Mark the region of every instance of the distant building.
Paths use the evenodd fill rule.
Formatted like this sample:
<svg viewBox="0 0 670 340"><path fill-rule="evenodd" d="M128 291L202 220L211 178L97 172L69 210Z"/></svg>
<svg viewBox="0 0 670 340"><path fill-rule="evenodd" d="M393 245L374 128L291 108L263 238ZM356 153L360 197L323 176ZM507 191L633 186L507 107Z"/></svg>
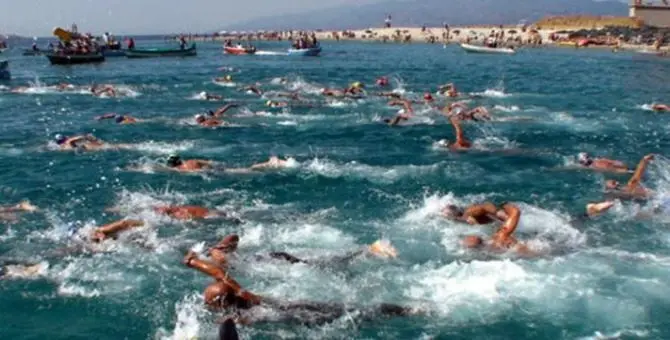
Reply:
<svg viewBox="0 0 670 340"><path fill-rule="evenodd" d="M662 0L658 2L644 2L641 0L631 0L630 9L630 17L635 17L644 21L647 25L659 27L670 27L670 5L668 4L668 0Z"/></svg>

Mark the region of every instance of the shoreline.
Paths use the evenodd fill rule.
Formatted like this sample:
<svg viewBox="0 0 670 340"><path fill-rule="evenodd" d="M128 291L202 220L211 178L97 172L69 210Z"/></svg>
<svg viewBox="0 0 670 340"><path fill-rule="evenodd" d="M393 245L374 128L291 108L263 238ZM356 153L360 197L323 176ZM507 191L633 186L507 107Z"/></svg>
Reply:
<svg viewBox="0 0 670 340"><path fill-rule="evenodd" d="M499 32L501 26L483 25L467 26L449 27L449 35L447 39L447 30L443 27L413 27L374 28L338 31L318 31L314 32L319 41L348 41L399 44L458 44L466 41L467 37L477 37L475 43L480 42L490 35L492 31ZM502 25L506 39L514 38L507 43L516 46L548 46L562 48L575 48L576 40L565 40L551 41L551 35L561 31L578 31L585 28L581 27L553 29L534 29L530 26L523 27L516 25ZM273 34L264 32L251 34L246 32L233 32L223 35L190 35L189 40L202 42L209 41L222 42L226 40L239 41L288 41L291 35L291 31L277 32ZM646 51L651 49L652 45L644 44L620 43L618 50ZM617 48L616 41L609 37L609 44L581 46L578 48L613 49ZM659 52L670 51L670 46L662 46ZM567 38L566 34L560 34L559 37ZM294 34L301 31L295 30Z"/></svg>

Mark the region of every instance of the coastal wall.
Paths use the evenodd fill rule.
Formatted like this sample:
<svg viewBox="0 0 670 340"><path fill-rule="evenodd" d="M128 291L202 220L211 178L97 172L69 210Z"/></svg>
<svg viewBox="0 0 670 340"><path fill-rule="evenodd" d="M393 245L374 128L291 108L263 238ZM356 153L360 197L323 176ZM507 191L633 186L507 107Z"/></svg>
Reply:
<svg viewBox="0 0 670 340"><path fill-rule="evenodd" d="M643 20L647 25L659 27L670 27L670 6L637 5L630 5L630 16Z"/></svg>

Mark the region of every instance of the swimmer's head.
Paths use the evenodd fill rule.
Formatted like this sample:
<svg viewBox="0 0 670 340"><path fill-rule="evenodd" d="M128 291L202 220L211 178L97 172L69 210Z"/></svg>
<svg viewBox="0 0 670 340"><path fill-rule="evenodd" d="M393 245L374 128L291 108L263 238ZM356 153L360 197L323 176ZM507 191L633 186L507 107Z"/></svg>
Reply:
<svg viewBox="0 0 670 340"><path fill-rule="evenodd" d="M206 117L204 115L200 114L199 114L195 116L195 119L196 123L201 123L205 121L206 121Z"/></svg>
<svg viewBox="0 0 670 340"><path fill-rule="evenodd" d="M115 118L115 122L118 123L122 123L125 119L125 117L121 115L117 115Z"/></svg>
<svg viewBox="0 0 670 340"><path fill-rule="evenodd" d="M59 145L63 144L67 139L67 137L60 134L57 134L54 138L55 142Z"/></svg>
<svg viewBox="0 0 670 340"><path fill-rule="evenodd" d="M269 100L266 102L266 106L271 106L273 105L273 101L272 100Z"/></svg>
<svg viewBox="0 0 670 340"><path fill-rule="evenodd" d="M222 250L226 252L235 252L237 249L239 241L239 236L236 234L231 234L224 237L224 238L217 246L216 248Z"/></svg>
<svg viewBox="0 0 670 340"><path fill-rule="evenodd" d="M614 180L607 180L605 183L605 185L606 189L611 190L618 190L620 186L620 184L618 181Z"/></svg>
<svg viewBox="0 0 670 340"><path fill-rule="evenodd" d="M357 81L357 82L352 83L351 87L354 88L359 89L364 88L364 84L362 83Z"/></svg>
<svg viewBox="0 0 670 340"><path fill-rule="evenodd" d="M424 99L424 100L428 101L432 101L433 99L432 95L430 93L426 92L423 97Z"/></svg>
<svg viewBox="0 0 670 340"><path fill-rule="evenodd" d="M230 75L226 75L224 79L227 81L231 81L232 80L232 76Z"/></svg>
<svg viewBox="0 0 670 340"><path fill-rule="evenodd" d="M183 163L179 155L175 154L173 154L169 156L166 163L168 167L175 167L179 166Z"/></svg>
<svg viewBox="0 0 670 340"><path fill-rule="evenodd" d="M209 94L205 91L202 92L198 94L200 95L198 96L203 97L205 97Z"/></svg>
<svg viewBox="0 0 670 340"><path fill-rule="evenodd" d="M481 237L472 235L464 238L462 242L463 246L467 248L474 249L482 247L484 245L484 241Z"/></svg>
<svg viewBox="0 0 670 340"><path fill-rule="evenodd" d="M456 219L462 217L464 213L463 209L455 205L447 205L443 210L443 214L444 216L452 219Z"/></svg>
<svg viewBox="0 0 670 340"><path fill-rule="evenodd" d="M578 154L578 161L581 165L586 166L587 166L591 165L592 161L591 157L586 153L584 152Z"/></svg>

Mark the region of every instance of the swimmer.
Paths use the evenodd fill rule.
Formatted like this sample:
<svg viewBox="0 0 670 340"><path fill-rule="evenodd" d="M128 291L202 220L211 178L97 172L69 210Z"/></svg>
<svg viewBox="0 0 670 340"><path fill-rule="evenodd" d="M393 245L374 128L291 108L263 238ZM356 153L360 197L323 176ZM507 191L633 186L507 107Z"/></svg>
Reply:
<svg viewBox="0 0 670 340"><path fill-rule="evenodd" d="M289 104L286 102L282 102L278 101L268 100L265 105L271 108L284 108L288 107Z"/></svg>
<svg viewBox="0 0 670 340"><path fill-rule="evenodd" d="M13 222L18 220L17 213L28 212L35 212L39 209L28 201L23 201L15 205L7 206L0 206L0 221Z"/></svg>
<svg viewBox="0 0 670 340"><path fill-rule="evenodd" d="M95 228L91 235L91 241L95 243L101 242L107 239L115 239L120 232L133 228L144 226L144 222L139 220L121 220L99 227Z"/></svg>
<svg viewBox="0 0 670 340"><path fill-rule="evenodd" d="M453 151L466 150L471 148L471 144L465 137L461 126L458 118L451 116L450 121L454 129L456 137L456 141L452 143L446 140L442 140L439 142L440 146L449 148Z"/></svg>
<svg viewBox="0 0 670 340"><path fill-rule="evenodd" d="M98 96L107 95L113 97L115 97L117 93L113 85L106 84L100 85L92 84L89 90L93 96Z"/></svg>
<svg viewBox="0 0 670 340"><path fill-rule="evenodd" d="M212 127L227 126L228 124L229 123L213 118L207 118L205 115L199 114L194 117L196 124L197 124L203 127Z"/></svg>
<svg viewBox="0 0 670 340"><path fill-rule="evenodd" d="M255 294L243 289L240 284L231 277L228 272L211 262L199 259L195 252L188 252L183 261L186 266L197 270L213 278L215 282L211 283L204 291L203 296L205 305L216 310L230 310L234 312L237 322L244 324L250 324L254 322L275 321L290 321L302 324L313 325L331 322L355 310L340 304L309 302L285 302ZM367 318L379 315L388 316L408 316L423 313L418 310L390 304L383 304L377 307L368 309ZM261 306L272 309L277 312L270 316L265 313L255 313L254 307Z"/></svg>
<svg viewBox="0 0 670 340"><path fill-rule="evenodd" d="M384 76L383 76L379 78L375 82L377 86L381 87L385 87L389 85L389 81L388 77Z"/></svg>
<svg viewBox="0 0 670 340"><path fill-rule="evenodd" d="M238 104L233 104L228 104L220 108L215 111L209 111L209 115L215 117L222 117L229 109L238 107Z"/></svg>
<svg viewBox="0 0 670 340"><path fill-rule="evenodd" d="M45 265L41 263L35 264L29 263L25 263L14 261L0 261L0 280L7 279L32 278L39 276L41 271L45 270Z"/></svg>
<svg viewBox="0 0 670 340"><path fill-rule="evenodd" d="M429 105L433 103L434 103L434 99L432 95L430 93L426 92L423 96L424 104Z"/></svg>
<svg viewBox="0 0 670 340"><path fill-rule="evenodd" d="M468 111L463 114L461 119L463 120L480 121L490 121L492 118L489 112L485 107L481 106L480 106Z"/></svg>
<svg viewBox="0 0 670 340"><path fill-rule="evenodd" d="M256 95L261 96L263 95L263 91L258 88L258 87L254 85L250 85L239 89L240 90L238 91L251 93Z"/></svg>
<svg viewBox="0 0 670 340"><path fill-rule="evenodd" d="M180 156L176 154L172 154L167 158L166 165L172 170L183 172L197 172L205 170L209 170L213 169L213 162L208 160L191 159L189 160L182 160Z"/></svg>
<svg viewBox="0 0 670 340"><path fill-rule="evenodd" d="M641 180L644 173L649 162L654 159L654 154L648 154L640 161L633 175L626 185L621 187L621 183L615 180L607 180L605 184L608 195L622 199L641 199L643 200L649 198L654 192L646 188L641 184Z"/></svg>
<svg viewBox="0 0 670 340"><path fill-rule="evenodd" d="M123 115L119 115L114 113L109 113L111 114L106 114L95 118L96 120L113 119L114 119L116 123L121 124L130 124L137 123L138 119L135 118L130 116Z"/></svg>
<svg viewBox="0 0 670 340"><path fill-rule="evenodd" d="M292 160L292 158L288 158L284 159L284 160L276 156L271 156L268 161L260 163L255 164L250 167L251 170L257 170L272 169L283 168L288 166Z"/></svg>
<svg viewBox="0 0 670 340"><path fill-rule="evenodd" d="M218 77L214 79L214 82L225 83L233 83L233 79L231 75L227 75L223 77Z"/></svg>
<svg viewBox="0 0 670 340"><path fill-rule="evenodd" d="M443 85L439 87L438 88L438 93L442 95L446 95L448 97L454 98L459 96L460 94L457 90L456 86L452 83L448 83L450 84Z"/></svg>
<svg viewBox="0 0 670 340"><path fill-rule="evenodd" d="M665 104L653 104L651 108L653 111L658 112L670 112L670 106L669 106Z"/></svg>
<svg viewBox="0 0 670 340"><path fill-rule="evenodd" d="M324 259L308 260L304 260L285 252L272 252L267 254L267 256L263 255L256 256L254 260L276 259L283 260L292 264L301 263L328 266L335 264L340 264L347 263L361 256L370 255L385 259L392 258L397 258L397 251L388 241L378 240L370 244L365 246L360 249L341 256ZM208 249L208 254L214 263L224 268L229 268L229 258L236 255L237 248L239 241L239 236L235 234L230 234L225 237L219 243Z"/></svg>
<svg viewBox="0 0 670 340"><path fill-rule="evenodd" d="M395 100L388 103L389 106L396 106L403 105L403 112L398 115L392 119L384 119L384 122L390 126L394 126L398 125L402 121L407 121L413 116L414 112L410 101L406 100Z"/></svg>
<svg viewBox="0 0 670 340"><path fill-rule="evenodd" d="M473 249L479 249L484 248L496 252L506 252L511 250L520 255L536 255L525 244L520 242L512 235L518 226L521 214L520 210L516 205L509 203L502 204L502 209L508 217L507 219L501 227L489 240L485 240L478 236L468 236L462 241L465 247Z"/></svg>
<svg viewBox="0 0 670 340"><path fill-rule="evenodd" d="M504 222L508 217L503 209L498 209L493 203L486 202L481 204L472 204L464 209L454 205L448 205L441 211L441 215L446 218L452 220L466 223L472 225L483 225L492 223L496 221Z"/></svg>
<svg viewBox="0 0 670 340"><path fill-rule="evenodd" d="M71 137L67 137L59 134L55 136L56 145L57 144L61 150L81 150L92 151L106 149L126 149L132 146L128 144L109 144L100 140L89 134L87 135L80 135Z"/></svg>
<svg viewBox="0 0 670 340"><path fill-rule="evenodd" d="M620 173L629 172L628 167L622 162L605 158L593 158L587 153L583 152L578 154L578 161L581 166L585 168L601 171L614 172Z"/></svg>
<svg viewBox="0 0 670 340"><path fill-rule="evenodd" d="M205 100L210 101L218 101L223 100L223 96L219 95L214 95L209 93L205 91L202 92L198 94L198 98L199 97Z"/></svg>
<svg viewBox="0 0 670 340"><path fill-rule="evenodd" d="M402 99L402 97L400 94L393 92L380 92L375 95L382 97L387 97L392 98L398 100Z"/></svg>
<svg viewBox="0 0 670 340"><path fill-rule="evenodd" d="M232 217L227 212L209 209L204 207L196 206L157 206L153 208L154 212L179 220L191 221L191 220L214 219L231 219L232 222L237 223L243 223L240 219Z"/></svg>
<svg viewBox="0 0 670 340"><path fill-rule="evenodd" d="M355 96L361 95L364 94L364 89L365 85L362 83L357 81L357 82L352 83L344 92L345 95L348 94Z"/></svg>

